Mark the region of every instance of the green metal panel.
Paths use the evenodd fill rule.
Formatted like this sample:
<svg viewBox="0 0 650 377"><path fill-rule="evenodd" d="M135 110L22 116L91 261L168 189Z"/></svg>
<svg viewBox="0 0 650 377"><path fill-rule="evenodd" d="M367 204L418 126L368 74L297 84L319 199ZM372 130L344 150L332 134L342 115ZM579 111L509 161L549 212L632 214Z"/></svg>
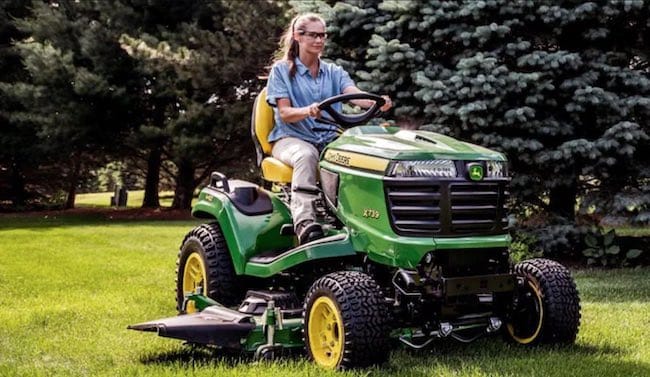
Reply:
<svg viewBox="0 0 650 377"><path fill-rule="evenodd" d="M415 267L423 255L427 252L435 249L435 244L432 238L400 237L395 234L391 228L387 211L382 180L382 175L343 167L322 161L321 166L332 171L338 172L340 181L337 212L338 217L350 230L352 243L355 250L366 252L371 260L384 264L408 268Z"/></svg>
<svg viewBox="0 0 650 377"><path fill-rule="evenodd" d="M285 253L279 258L271 263L266 264L250 262L246 263L245 274L258 277L269 277L287 269L307 261L320 259L352 256L356 255L355 250L351 243L349 235L345 231L331 237L328 243L314 244L309 244L294 249Z"/></svg>
<svg viewBox="0 0 650 377"><path fill-rule="evenodd" d="M195 217L204 218L213 218L217 220L221 228L230 252L236 274L244 274L246 262L249 258L269 250L284 249L292 247L295 238L291 236L280 236L280 226L292 222L289 211L283 203L271 193L273 212L269 214L250 216L240 213L225 194L209 187L205 187L201 192L197 203L193 208L192 213Z"/></svg>
<svg viewBox="0 0 650 377"><path fill-rule="evenodd" d="M362 126L349 129L336 140L328 145L328 148L359 153L391 160L413 160L436 159L467 160L507 160L503 154L477 145L457 140L444 135L426 131L413 131L401 130L395 127Z"/></svg>

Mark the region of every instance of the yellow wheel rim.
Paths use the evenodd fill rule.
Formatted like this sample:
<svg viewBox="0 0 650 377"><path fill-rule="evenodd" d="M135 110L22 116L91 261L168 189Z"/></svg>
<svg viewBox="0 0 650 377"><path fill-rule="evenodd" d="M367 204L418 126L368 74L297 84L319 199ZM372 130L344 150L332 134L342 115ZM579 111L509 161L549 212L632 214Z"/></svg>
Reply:
<svg viewBox="0 0 650 377"><path fill-rule="evenodd" d="M309 316L307 332L311 353L316 363L325 368L333 369L337 367L342 359L345 340L344 334L342 317L334 301L325 295L317 299L312 306Z"/></svg>
<svg viewBox="0 0 650 377"><path fill-rule="evenodd" d="M192 252L186 261L183 273L183 293L194 293L198 292L198 288L202 287L202 294L207 294L207 288L206 275L207 275L203 259L198 252ZM197 312L193 302L189 302L185 311L188 313Z"/></svg>
<svg viewBox="0 0 650 377"><path fill-rule="evenodd" d="M518 336L512 323L507 324L507 330L510 336L517 342L521 344L528 344L534 341L538 336L541 330L543 322L544 316L544 312L541 292L540 291L537 285L530 281L526 281L533 294L533 298L538 310L539 314L538 319L533 331L532 335L528 336Z"/></svg>

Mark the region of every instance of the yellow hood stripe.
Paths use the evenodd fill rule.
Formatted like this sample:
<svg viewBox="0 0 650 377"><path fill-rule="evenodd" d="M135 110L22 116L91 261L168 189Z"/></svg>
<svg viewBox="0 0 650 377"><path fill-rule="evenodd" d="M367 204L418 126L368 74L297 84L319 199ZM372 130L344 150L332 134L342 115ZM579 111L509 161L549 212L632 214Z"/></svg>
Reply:
<svg viewBox="0 0 650 377"><path fill-rule="evenodd" d="M330 149L326 151L324 159L329 162L343 166L364 169L384 173L389 163L389 160L357 153Z"/></svg>

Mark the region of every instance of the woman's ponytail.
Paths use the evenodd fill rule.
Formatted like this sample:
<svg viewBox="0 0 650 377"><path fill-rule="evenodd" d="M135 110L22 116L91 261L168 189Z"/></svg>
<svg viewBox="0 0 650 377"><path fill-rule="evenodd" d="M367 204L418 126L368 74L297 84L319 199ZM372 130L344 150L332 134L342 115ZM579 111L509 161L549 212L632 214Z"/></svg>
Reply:
<svg viewBox="0 0 650 377"><path fill-rule="evenodd" d="M292 42L291 40L290 45L287 55L287 59L286 59L289 63L289 74L292 79L294 77L297 70L295 60L299 55L299 46L298 41L292 38Z"/></svg>

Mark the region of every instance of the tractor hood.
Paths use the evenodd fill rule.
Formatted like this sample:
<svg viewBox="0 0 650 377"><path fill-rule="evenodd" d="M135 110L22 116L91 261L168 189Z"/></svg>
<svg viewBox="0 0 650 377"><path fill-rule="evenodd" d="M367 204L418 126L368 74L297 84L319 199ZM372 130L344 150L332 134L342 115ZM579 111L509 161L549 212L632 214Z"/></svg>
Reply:
<svg viewBox="0 0 650 377"><path fill-rule="evenodd" d="M437 133L419 130L415 131L402 130L396 127L361 126L352 128L346 131L336 140L328 145L326 150L334 150L352 152L389 160L432 160L436 159L459 160L491 160L506 161L504 154L474 144L468 143Z"/></svg>

